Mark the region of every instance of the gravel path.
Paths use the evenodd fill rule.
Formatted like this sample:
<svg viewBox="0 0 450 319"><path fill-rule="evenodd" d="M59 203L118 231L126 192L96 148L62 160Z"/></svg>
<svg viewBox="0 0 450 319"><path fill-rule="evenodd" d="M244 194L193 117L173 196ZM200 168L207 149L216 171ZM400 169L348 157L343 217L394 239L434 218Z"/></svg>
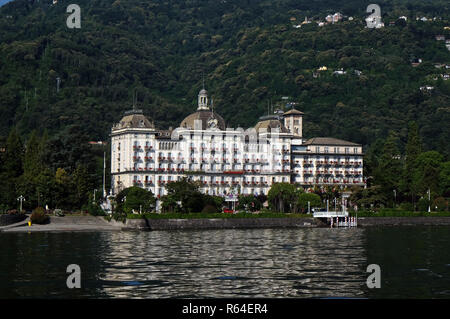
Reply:
<svg viewBox="0 0 450 319"><path fill-rule="evenodd" d="M58 232L63 231L115 231L123 229L118 226L114 226L108 223L103 217L87 216L65 216L63 217L51 216L49 224L42 225L34 224L28 226L29 217L25 220L19 223L2 227L0 227L0 232L49 232L54 231Z"/></svg>

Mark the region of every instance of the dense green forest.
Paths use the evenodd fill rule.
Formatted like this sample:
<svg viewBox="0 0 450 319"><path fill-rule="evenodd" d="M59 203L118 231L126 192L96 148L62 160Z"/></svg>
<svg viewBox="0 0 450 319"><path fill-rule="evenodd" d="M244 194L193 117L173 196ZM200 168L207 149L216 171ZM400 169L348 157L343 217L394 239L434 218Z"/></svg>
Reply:
<svg viewBox="0 0 450 319"><path fill-rule="evenodd" d="M195 110L197 96L204 75L207 90L214 98L215 109L224 117L230 127L255 125L259 117L267 112L268 101L280 106L281 96L288 96L304 114L304 137L331 136L363 144L366 150L380 148L391 130L400 154L407 154L408 124L413 121L417 124L423 152L437 150L447 161L450 153L449 137L450 81L443 78L450 70L434 64L450 64L450 52L443 41L436 41L435 35L450 36L450 4L445 0L422 1L416 0L376 1L380 6L385 27L380 29L365 28L366 6L374 1L351 0L342 1L280 0L206 0L140 1L80 0L76 2L81 8L81 29L69 29L66 25L68 1L60 1L54 6L50 0L16 0L0 7L0 146L4 145L13 127L24 146L34 137L45 138L52 147L43 155L53 176L59 167L72 177L80 164L91 176L92 188L100 185L102 151L85 153L99 160L92 160L76 158L88 140L107 140L110 128L132 104L133 96L137 92L138 105L161 128L176 127L184 117ZM319 27L316 22L335 12L344 14L344 21ZM314 22L293 28L307 17ZM347 73L340 76L332 73L343 68ZM374 168L366 167L366 176L375 172ZM435 87L429 91L419 89L426 85ZM328 71L316 72L321 66L327 66ZM423 60L417 67L411 64L417 59ZM57 78L61 79L60 88L57 92ZM400 15L408 17L407 21L399 20ZM416 20L424 16L432 21Z"/></svg>
<svg viewBox="0 0 450 319"><path fill-rule="evenodd" d="M288 96L299 103L298 108L305 113L305 136L333 136L368 145L380 137L385 138L389 129L397 131L404 146L408 121L416 121L428 149L438 149L449 155L449 129L450 81L432 79L446 70L434 68L433 63L450 63L450 52L445 47L445 42L435 40L435 35L442 34L450 38L450 31L443 28L449 24L450 4L446 1L378 1L386 27L381 29L365 29L366 8L370 1L309 1L304 0L238 1L201 0L197 1L136 1L80 0L82 29L68 29L66 25L68 3L61 1L55 6L49 1L16 0L0 8L0 106L2 113L0 120L0 135L6 136L12 125L25 133L46 128L51 136L69 125L78 125L92 140L106 140L111 126L131 106L133 91L137 92L139 105L160 127L177 126L182 118L193 111L204 73L207 88L214 97L216 108L232 127L255 125L258 116L267 112L267 100L278 101L281 96ZM324 21L324 15L338 11L355 19L321 27L312 23L297 29L292 27L291 16L300 21L306 18ZM346 75L336 76L328 72L315 79L312 72L324 64L332 70L343 68L349 71ZM431 94L423 94L418 88L426 84L436 86ZM401 15L408 16L408 23L388 26ZM421 58L424 62L416 68L411 66L411 58ZM416 21L415 17L441 18L431 22ZM61 90L56 92L56 77L61 79ZM362 71L361 77L351 73L352 68Z"/></svg>

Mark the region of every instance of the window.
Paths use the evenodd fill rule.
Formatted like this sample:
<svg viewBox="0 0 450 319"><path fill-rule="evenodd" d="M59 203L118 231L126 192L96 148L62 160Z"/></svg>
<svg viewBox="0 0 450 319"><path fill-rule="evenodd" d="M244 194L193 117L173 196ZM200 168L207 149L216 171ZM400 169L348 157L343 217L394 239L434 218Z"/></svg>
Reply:
<svg viewBox="0 0 450 319"><path fill-rule="evenodd" d="M334 147L334 153L339 153L339 147Z"/></svg>
<svg viewBox="0 0 450 319"><path fill-rule="evenodd" d="M327 153L329 152L329 149L326 145L324 148L324 152Z"/></svg>
<svg viewBox="0 0 450 319"><path fill-rule="evenodd" d="M347 146L345 149L345 153L348 154L349 153L349 149Z"/></svg>
<svg viewBox="0 0 450 319"><path fill-rule="evenodd" d="M358 152L358 148L354 148L353 151L356 155Z"/></svg>
<svg viewBox="0 0 450 319"><path fill-rule="evenodd" d="M314 148L316 149L316 153L319 153L320 152L320 148L321 147L317 146Z"/></svg>

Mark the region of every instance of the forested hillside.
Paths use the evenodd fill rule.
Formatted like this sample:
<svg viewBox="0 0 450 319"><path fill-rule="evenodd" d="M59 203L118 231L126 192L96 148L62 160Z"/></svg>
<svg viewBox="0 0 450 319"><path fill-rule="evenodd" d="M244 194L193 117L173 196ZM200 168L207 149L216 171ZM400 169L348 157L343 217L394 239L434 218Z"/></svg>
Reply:
<svg viewBox="0 0 450 319"><path fill-rule="evenodd" d="M0 135L6 136L13 125L25 134L34 129L47 128L51 136L73 124L94 140L107 138L110 127L132 103L133 91L137 92L139 105L160 127L177 126L182 118L195 109L196 97L204 75L207 88L214 97L215 106L232 127L255 125L258 116L266 113L268 100L279 101L281 96L289 96L305 114L305 136L335 136L368 145L380 137L385 138L389 129L396 131L401 141L405 143L407 123L415 119L427 147L449 154L449 129L450 81L445 81L439 76L450 71L433 67L434 63L450 63L450 53L445 46L445 41L436 41L435 36L441 34L449 38L449 3L445 1L378 1L386 27L381 29L365 29L365 10L370 1L320 1L294 0L256 1L203 0L195 1L138 1L80 0L82 28L68 30L66 23L68 1L60 1L54 6L51 1L16 0L0 8ZM334 12L340 12L355 19L319 27L316 22L293 28L306 17L317 21ZM402 15L409 17L406 23L388 24ZM314 70L325 65L329 70L313 78ZM435 86L433 91L423 93L419 88L426 85ZM416 17L437 17L436 21L416 21ZM424 61L417 68L410 65L415 57ZM342 68L348 72L344 75L332 75L333 71ZM56 77L61 78L60 91L56 92ZM352 70L360 70L362 74L358 76ZM297 22L289 21L294 16Z"/></svg>

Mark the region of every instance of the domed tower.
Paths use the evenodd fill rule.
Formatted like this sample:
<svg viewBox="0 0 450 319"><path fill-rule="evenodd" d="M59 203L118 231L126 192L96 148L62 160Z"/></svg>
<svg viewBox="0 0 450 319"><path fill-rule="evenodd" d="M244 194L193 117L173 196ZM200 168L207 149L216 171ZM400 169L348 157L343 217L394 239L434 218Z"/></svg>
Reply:
<svg viewBox="0 0 450 319"><path fill-rule="evenodd" d="M198 106L197 110L209 110L208 103L208 96L207 92L204 88L199 92L198 97Z"/></svg>
<svg viewBox="0 0 450 319"><path fill-rule="evenodd" d="M222 117L218 114L211 110L208 104L209 103L208 94L206 90L203 87L198 94L198 107L196 112L188 116L180 123L180 127L184 128L193 129L214 129L225 130L226 126L225 122Z"/></svg>

